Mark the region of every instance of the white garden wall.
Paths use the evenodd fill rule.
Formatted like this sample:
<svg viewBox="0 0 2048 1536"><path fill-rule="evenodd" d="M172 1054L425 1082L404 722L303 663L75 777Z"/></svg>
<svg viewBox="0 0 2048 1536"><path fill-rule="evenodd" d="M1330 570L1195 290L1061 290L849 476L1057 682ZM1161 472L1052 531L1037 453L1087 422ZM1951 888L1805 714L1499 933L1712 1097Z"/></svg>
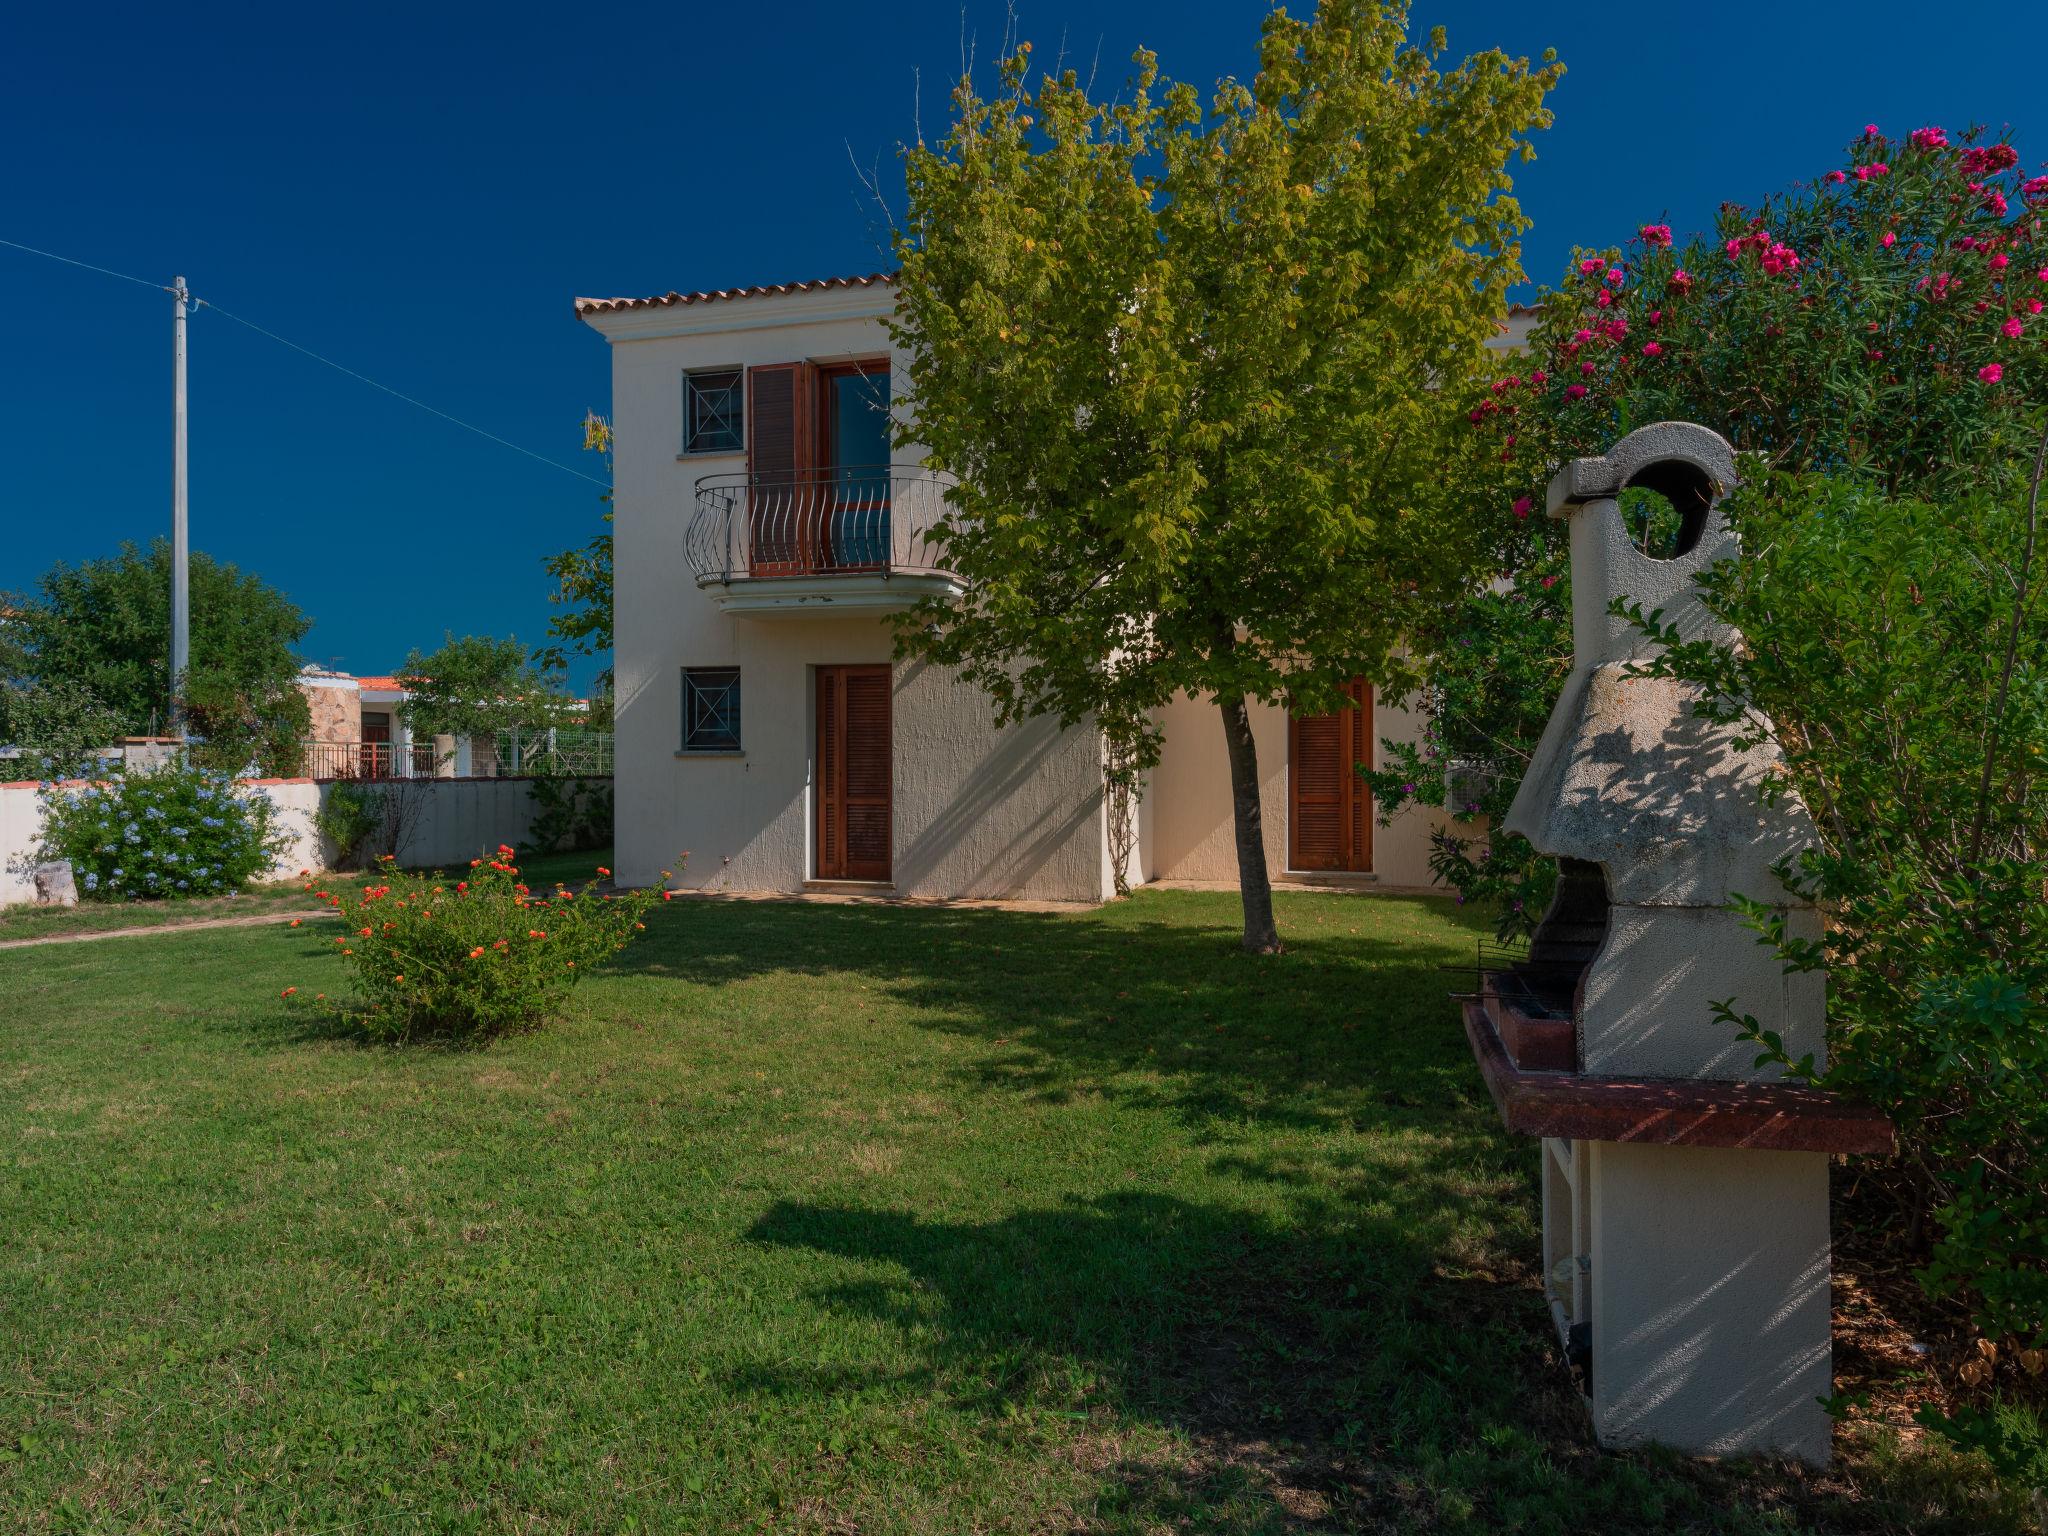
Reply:
<svg viewBox="0 0 2048 1536"><path fill-rule="evenodd" d="M418 811L400 861L409 866L462 864L501 843L519 845L531 829L534 809L528 778L421 779L377 787L412 796ZM288 841L272 870L273 879L328 867L330 853L314 828L314 817L336 784L308 779L245 780L236 786L241 794L266 796L276 809L277 825ZM33 873L41 833L42 803L37 783L0 783L0 905L34 900ZM59 789L81 789L84 781L72 781Z"/></svg>

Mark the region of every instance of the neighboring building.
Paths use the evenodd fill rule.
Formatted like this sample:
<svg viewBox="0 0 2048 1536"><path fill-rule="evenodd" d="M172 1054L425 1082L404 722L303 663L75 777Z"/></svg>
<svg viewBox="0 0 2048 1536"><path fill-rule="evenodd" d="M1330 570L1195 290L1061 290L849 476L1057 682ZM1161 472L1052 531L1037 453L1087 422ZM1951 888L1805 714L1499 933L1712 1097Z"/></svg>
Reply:
<svg viewBox="0 0 2048 1536"><path fill-rule="evenodd" d="M1106 898L1114 889L1099 732L1042 719L998 729L987 696L946 669L892 658L891 614L921 595L964 590L925 536L942 510L942 492L914 449L890 449L903 365L882 322L895 303L892 279L878 275L638 299L577 299L576 313L612 345L615 447L616 866L627 884L651 883L687 849L681 886L781 893L846 882L911 897ZM1254 707L1269 872L1398 887L1427 886L1430 836L1443 816L1412 812L1381 829L1351 763L1377 756L1381 738L1415 739L1420 719L1377 702L1363 679L1340 715L1291 719L1280 707ZM1237 879L1228 767L1215 703L1184 697L1160 713L1165 749L1140 804L1130 881Z"/></svg>
<svg viewBox="0 0 2048 1536"><path fill-rule="evenodd" d="M435 741L414 739L399 706L410 696L393 675L358 676L310 665L301 670L298 683L310 706L311 724L306 747L306 771L310 777L380 779L443 776L489 776L496 772L494 747L490 742L473 743L467 738L445 740L437 753Z"/></svg>

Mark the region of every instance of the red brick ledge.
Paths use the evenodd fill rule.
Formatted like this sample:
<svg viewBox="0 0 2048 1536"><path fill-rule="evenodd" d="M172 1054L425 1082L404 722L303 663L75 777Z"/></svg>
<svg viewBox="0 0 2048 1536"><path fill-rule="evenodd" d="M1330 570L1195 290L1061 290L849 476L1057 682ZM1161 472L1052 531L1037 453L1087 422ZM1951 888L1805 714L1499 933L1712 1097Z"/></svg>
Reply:
<svg viewBox="0 0 2048 1536"><path fill-rule="evenodd" d="M1480 1001L1466 997L1462 1006L1468 1041L1506 1128L1519 1134L1570 1139L1697 1147L1883 1154L1894 1150L1894 1131L1887 1117L1828 1092L1796 1084L1705 1080L1640 1080L1561 1072L1525 1071L1514 1064Z"/></svg>

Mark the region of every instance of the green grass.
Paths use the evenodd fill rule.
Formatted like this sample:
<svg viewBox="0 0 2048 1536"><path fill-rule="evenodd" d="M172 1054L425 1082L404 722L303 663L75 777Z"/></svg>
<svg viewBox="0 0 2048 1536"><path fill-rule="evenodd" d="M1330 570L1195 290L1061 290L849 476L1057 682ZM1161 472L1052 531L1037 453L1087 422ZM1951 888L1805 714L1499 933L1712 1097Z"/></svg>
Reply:
<svg viewBox="0 0 2048 1536"><path fill-rule="evenodd" d="M302 880L254 883L235 895L177 900L85 901L74 907L49 907L27 903L0 905L0 942L143 927L166 927L202 921L317 910L322 905L304 892ZM605 862L605 853L581 852L531 857L522 867L536 886L559 878L575 884L592 877L594 864ZM320 883L365 879L363 875L332 874L320 876Z"/></svg>
<svg viewBox="0 0 2048 1536"><path fill-rule="evenodd" d="M0 954L0 1527L12 1531L705 1532L1963 1531L2014 1521L1940 1457L1863 1441L1827 1476L1595 1452L1569 1392L1533 1281L1535 1149L1500 1132L1445 994L1477 931L1440 901L1283 893L1284 957L1239 956L1231 895L1148 893L1075 915L769 903L675 903L558 1028L477 1051L367 1048L330 1035L278 992L338 989L339 965L317 932L269 926Z"/></svg>

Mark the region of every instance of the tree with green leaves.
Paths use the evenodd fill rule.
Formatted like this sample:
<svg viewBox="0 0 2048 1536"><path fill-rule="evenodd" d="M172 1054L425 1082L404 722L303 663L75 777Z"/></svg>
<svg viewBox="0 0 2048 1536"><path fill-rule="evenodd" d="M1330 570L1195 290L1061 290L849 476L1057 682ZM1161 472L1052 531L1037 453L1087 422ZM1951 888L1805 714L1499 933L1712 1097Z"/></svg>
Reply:
<svg viewBox="0 0 2048 1536"><path fill-rule="evenodd" d="M553 672L565 669L570 654L610 657L613 647L613 535L608 531L591 538L585 545L548 556L543 565L558 584L550 599L560 610L550 616L548 627L550 643L535 650L534 663ZM607 420L591 411L584 420L584 449L603 455L608 474L611 466L612 428ZM597 678L600 694L610 694L613 670L608 663ZM608 505L602 519L608 527L613 521L611 490L600 498Z"/></svg>
<svg viewBox="0 0 2048 1536"><path fill-rule="evenodd" d="M1332 709L1350 677L1399 680L1407 635L1470 584L1473 504L1459 489L1466 394L1521 268L1509 163L1525 157L1561 68L1484 52L1445 70L1442 33L1411 45L1405 6L1328 0L1308 22L1275 10L1265 21L1256 78L1221 82L1206 105L1191 85L1163 82L1149 52L1115 102L1096 102L1070 71L1031 79L1028 43L1004 57L992 99L962 80L945 142L908 150L897 338L910 355L911 423L905 434L960 483L941 534L949 565L970 583L962 601L927 600L905 614L899 640L906 652L955 666L992 695L1000 718L1093 719L1142 768L1159 754L1155 711L1182 693L1215 701L1229 758L1247 950L1279 949L1265 867L1250 700Z"/></svg>
<svg viewBox="0 0 2048 1536"><path fill-rule="evenodd" d="M449 633L441 647L427 655L414 648L395 678L408 695L398 710L416 737L494 735L497 731L562 724L570 701L558 675L531 662L527 648L515 637L466 636L458 638Z"/></svg>
<svg viewBox="0 0 2048 1536"><path fill-rule="evenodd" d="M15 601L6 625L12 682L47 686L60 680L80 689L112 711L125 734L157 733L169 719L170 543L158 538L145 551L125 543L116 556L51 567L31 593ZM297 685L298 647L311 627L307 616L282 593L254 574L196 551L190 557L190 663L179 693L190 731L205 740L193 754L206 766L233 773L254 763L268 772L295 772L298 746L309 730L309 708Z"/></svg>
<svg viewBox="0 0 2048 1536"><path fill-rule="evenodd" d="M87 775L100 767L100 752L124 734L121 718L80 684L61 678L22 685L0 682L0 743L19 748L22 755L0 763L0 771L14 778L60 779Z"/></svg>

